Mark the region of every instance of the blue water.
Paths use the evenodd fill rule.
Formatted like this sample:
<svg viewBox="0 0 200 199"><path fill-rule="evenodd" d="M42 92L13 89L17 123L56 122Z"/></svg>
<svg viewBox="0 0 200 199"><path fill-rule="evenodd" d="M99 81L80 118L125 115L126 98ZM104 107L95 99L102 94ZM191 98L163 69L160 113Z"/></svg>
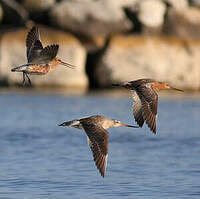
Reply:
<svg viewBox="0 0 200 199"><path fill-rule="evenodd" d="M176 98L161 98L159 102L158 117L158 130L157 135L153 135L146 127L140 129L122 128L124 127L110 129L108 164L105 178L101 177L94 164L91 152L87 144L87 140L84 132L73 128L58 127L57 124L73 119L94 114L98 114L117 119L130 124L134 124L131 108L132 103L130 98L120 98L90 96L68 96L56 95L24 94L11 93L7 94L0 94L0 199L64 199L85 198L89 199L114 198L120 199L125 198L159 199L178 198L200 198L200 98L194 98L187 96Z"/></svg>

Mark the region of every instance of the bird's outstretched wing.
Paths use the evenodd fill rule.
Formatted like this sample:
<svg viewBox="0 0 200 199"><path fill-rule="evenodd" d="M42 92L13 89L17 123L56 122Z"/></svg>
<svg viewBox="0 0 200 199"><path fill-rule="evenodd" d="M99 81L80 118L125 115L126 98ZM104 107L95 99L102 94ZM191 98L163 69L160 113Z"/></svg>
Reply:
<svg viewBox="0 0 200 199"><path fill-rule="evenodd" d="M132 92L133 102L134 100L133 107L133 113L135 120L139 126L140 127L142 127L144 123L143 115L142 110L142 106L141 101L139 97L136 92L137 91L131 90Z"/></svg>
<svg viewBox="0 0 200 199"><path fill-rule="evenodd" d="M108 148L108 141L109 137L108 133L105 129L100 126L92 124L81 123L87 135L88 139L88 143L92 151L94 160L97 167L102 176L104 177L106 169L107 164Z"/></svg>
<svg viewBox="0 0 200 199"><path fill-rule="evenodd" d="M53 60L56 56L58 52L59 46L60 45L54 44L52 45L46 46L46 47L42 49L38 56L33 59L31 63L34 64L46 64Z"/></svg>
<svg viewBox="0 0 200 199"><path fill-rule="evenodd" d="M40 38L40 35L39 30L35 25L28 33L26 40L27 56L28 63L31 63L34 58L38 56L43 48Z"/></svg>
<svg viewBox="0 0 200 199"><path fill-rule="evenodd" d="M153 133L156 133L156 120L158 100L158 96L156 92L152 89L147 86L142 85L142 86L137 87L137 88L136 92L139 98L136 103L133 112L134 112L134 116L139 126L144 124L144 120Z"/></svg>

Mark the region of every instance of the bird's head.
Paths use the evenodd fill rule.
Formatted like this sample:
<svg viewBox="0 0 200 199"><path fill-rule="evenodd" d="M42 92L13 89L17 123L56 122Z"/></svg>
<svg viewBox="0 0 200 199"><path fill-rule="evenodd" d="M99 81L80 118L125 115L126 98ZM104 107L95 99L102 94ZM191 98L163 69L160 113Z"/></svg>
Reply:
<svg viewBox="0 0 200 199"><path fill-rule="evenodd" d="M138 126L134 126L125 124L120 121L116 120L113 120L113 127L118 127L122 126L136 128L140 128Z"/></svg>
<svg viewBox="0 0 200 199"><path fill-rule="evenodd" d="M164 82L154 82L152 85L152 89L155 90L170 89L179 91L184 92L183 90L170 86L168 83Z"/></svg>

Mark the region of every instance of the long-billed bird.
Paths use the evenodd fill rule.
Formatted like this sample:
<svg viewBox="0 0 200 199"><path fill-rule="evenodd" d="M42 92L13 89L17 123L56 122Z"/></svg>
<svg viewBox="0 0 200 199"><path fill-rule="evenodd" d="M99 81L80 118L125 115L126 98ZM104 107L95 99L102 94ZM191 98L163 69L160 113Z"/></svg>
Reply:
<svg viewBox="0 0 200 199"><path fill-rule="evenodd" d="M109 135L106 129L108 129L114 127L118 127L122 126L129 127L138 128L138 126L136 126L128 125L116 120L110 119L106 117L98 115L77 119L59 124L59 126L68 126L73 127L84 130L86 133L88 139L88 143L90 147L93 154L93 157L97 167L101 175L104 177L106 169L107 163L108 149L108 145Z"/></svg>
<svg viewBox="0 0 200 199"><path fill-rule="evenodd" d="M29 63L19 66L16 67L10 70L13 72L22 72L23 74L23 85L27 84L26 83L26 77L28 80L29 85L31 85L31 81L28 75L44 75L54 70L58 65L62 65L66 66L70 68L75 68L75 66L68 63L66 63L56 57L58 52L59 46L58 44L49 45L43 48L43 46L41 42L40 35L38 27L34 26L33 26L31 30L28 33L26 40L26 48L27 62Z"/></svg>
<svg viewBox="0 0 200 199"><path fill-rule="evenodd" d="M156 134L156 119L157 115L158 97L156 91L163 89L171 89L184 92L183 91L183 90L178 89L171 86L168 83L164 82L160 82L153 79L138 79L138 80L126 82L111 84L114 86L118 86L126 88L131 90L132 91L132 95L134 102L133 109L133 113L135 120L140 127L142 127L145 121L148 126L152 132Z"/></svg>

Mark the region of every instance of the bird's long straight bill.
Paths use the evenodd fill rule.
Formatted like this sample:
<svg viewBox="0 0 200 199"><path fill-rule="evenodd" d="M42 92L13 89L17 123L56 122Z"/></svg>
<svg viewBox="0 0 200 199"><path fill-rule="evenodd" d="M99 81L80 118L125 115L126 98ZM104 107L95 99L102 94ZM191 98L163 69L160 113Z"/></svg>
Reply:
<svg viewBox="0 0 200 199"><path fill-rule="evenodd" d="M62 61L60 61L61 64L68 67L72 69L76 68L77 67L73 65Z"/></svg>
<svg viewBox="0 0 200 199"><path fill-rule="evenodd" d="M181 92L185 92L183 90L172 87L170 87L172 90L176 90Z"/></svg>
<svg viewBox="0 0 200 199"><path fill-rule="evenodd" d="M134 128L139 128L139 126L128 125L126 124L121 123L121 126L129 127Z"/></svg>

